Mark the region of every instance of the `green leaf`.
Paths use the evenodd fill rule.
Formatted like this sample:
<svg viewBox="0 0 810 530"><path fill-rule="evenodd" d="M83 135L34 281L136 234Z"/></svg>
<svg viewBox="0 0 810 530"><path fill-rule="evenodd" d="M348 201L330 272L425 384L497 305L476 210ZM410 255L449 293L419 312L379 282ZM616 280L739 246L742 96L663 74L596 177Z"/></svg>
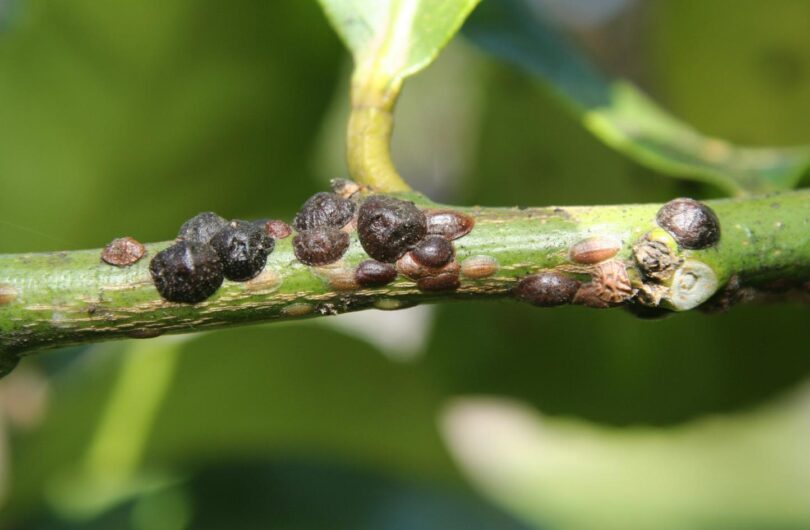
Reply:
<svg viewBox="0 0 810 530"><path fill-rule="evenodd" d="M393 130L392 112L404 79L427 66L456 32L479 0L444 0L440 2L429 0L319 0L333 25L353 54L355 62L351 91L352 111L349 119L347 137L347 160L350 176L356 181L383 191L406 191L410 188L400 177L391 160L390 141Z"/></svg>
<svg viewBox="0 0 810 530"><path fill-rule="evenodd" d="M370 76L388 83L396 83L429 65L448 41L458 30L464 20L480 0L445 0L441 2L430 0L319 0L335 28L353 54L360 77Z"/></svg>
<svg viewBox="0 0 810 530"><path fill-rule="evenodd" d="M670 115L627 81L609 79L603 76L524 0L501 0L486 3L472 16L465 27L465 34L481 47L543 79L551 90L580 120L585 127L607 144L640 163L667 175L711 184L727 193L736 195L793 188L810 166L810 147L784 148L752 148L740 147L723 140L706 136Z"/></svg>

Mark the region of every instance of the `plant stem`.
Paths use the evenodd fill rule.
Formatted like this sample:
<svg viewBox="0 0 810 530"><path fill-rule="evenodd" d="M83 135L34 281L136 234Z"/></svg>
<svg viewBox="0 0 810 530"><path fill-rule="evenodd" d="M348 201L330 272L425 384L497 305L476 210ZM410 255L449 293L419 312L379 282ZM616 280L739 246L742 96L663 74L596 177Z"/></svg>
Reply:
<svg viewBox="0 0 810 530"><path fill-rule="evenodd" d="M306 266L295 260L290 237L278 241L261 275L246 283L227 282L209 299L193 306L162 301L152 282L148 269L149 259L172 242L148 244L146 257L135 264L121 269L101 262L99 250L90 250L29 254L0 255L0 371L7 372L16 364L19 356L44 349L103 340L130 337L146 338L166 333L181 333L253 322L295 319L374 308L395 309L426 302L509 297L520 277L553 267L581 278L588 276L588 268L570 263L569 247L587 237L606 236L622 243L616 258L627 265L634 289L646 284L633 259L633 247L648 231L657 230L656 217L660 204L553 208L452 208L476 219L472 232L454 242L458 263L474 256L488 256L497 262L497 272L481 280L462 276L459 289L446 292L421 292L412 281L401 275L391 284L376 288L360 288L353 282L353 268L367 258L353 230L349 250L340 262L320 269ZM676 250L680 260L697 260L712 269L721 287L735 277L735 284L757 287L778 282L801 285L810 277L810 190L766 196L706 202L720 218L721 236L718 245L704 250ZM414 194L400 194L424 208L444 208Z"/></svg>

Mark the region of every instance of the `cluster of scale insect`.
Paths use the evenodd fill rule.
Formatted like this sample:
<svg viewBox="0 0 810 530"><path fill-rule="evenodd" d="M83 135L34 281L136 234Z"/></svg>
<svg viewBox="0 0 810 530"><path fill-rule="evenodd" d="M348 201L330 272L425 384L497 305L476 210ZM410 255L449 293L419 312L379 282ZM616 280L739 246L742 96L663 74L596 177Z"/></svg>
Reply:
<svg viewBox="0 0 810 530"><path fill-rule="evenodd" d="M274 250L275 240L271 233L283 234L284 230L278 221L263 221L252 222L237 220L229 221L212 212L204 212L188 220L181 226L176 241L169 247L157 253L151 261L149 267L155 286L162 297L171 302L194 304L205 300L217 291L225 279L242 282L252 279L264 269L268 255Z"/></svg>

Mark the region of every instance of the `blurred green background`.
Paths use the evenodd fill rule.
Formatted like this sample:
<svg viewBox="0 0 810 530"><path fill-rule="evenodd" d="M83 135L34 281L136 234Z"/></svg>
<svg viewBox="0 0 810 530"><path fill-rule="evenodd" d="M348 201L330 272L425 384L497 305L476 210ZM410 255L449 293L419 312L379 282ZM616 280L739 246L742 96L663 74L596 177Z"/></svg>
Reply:
<svg viewBox="0 0 810 530"><path fill-rule="evenodd" d="M641 321L624 312L566 308L544 311L505 301L331 317L318 322L259 326L181 337L113 343L42 354L25 360L14 374L0 382L0 529L396 529L665 528L810 529L810 363L805 306L744 306L722 315L685 314L658 321ZM0 0L0 253L98 247L123 234L145 241L169 239L184 218L211 209L229 218L291 217L305 198L345 172L342 155L350 60L314 0L90 1ZM407 83L398 109L393 158L407 179L434 199L454 204L593 204L668 200L676 196L716 196L718 191L670 179L627 160L588 134L535 79L484 54L460 35L430 68ZM635 81L677 116L705 131L747 145L810 143L810 4L804 0L541 1L535 3L569 32L602 68Z"/></svg>

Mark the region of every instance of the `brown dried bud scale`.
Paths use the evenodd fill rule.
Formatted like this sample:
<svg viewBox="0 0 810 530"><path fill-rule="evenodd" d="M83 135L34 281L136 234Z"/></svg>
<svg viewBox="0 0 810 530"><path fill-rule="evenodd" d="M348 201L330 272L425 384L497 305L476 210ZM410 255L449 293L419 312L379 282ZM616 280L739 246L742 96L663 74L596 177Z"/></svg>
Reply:
<svg viewBox="0 0 810 530"><path fill-rule="evenodd" d="M203 301L215 293L222 283L224 279L222 264L217 254L211 246L206 244L184 241L180 241L156 254L150 263L150 271L156 288L162 297L168 301L182 303L195 303Z"/></svg>
<svg viewBox="0 0 810 530"><path fill-rule="evenodd" d="M359 210L358 225L358 233L362 246L369 256L379 261L391 263L395 261L426 236L426 221L424 213L415 206L412 202L400 200L389 196L377 195L369 198L362 204Z"/></svg>
<svg viewBox="0 0 810 530"><path fill-rule="evenodd" d="M671 277L675 269L680 263L681 260L674 255L667 244L661 241L644 237L633 246L633 256L640 270L646 277L662 281Z"/></svg>
<svg viewBox="0 0 810 530"><path fill-rule="evenodd" d="M681 248L696 250L707 248L716 244L720 237L720 225L717 217L713 210L704 204L689 198L680 198L671 201L662 206L657 214L656 220L659 226L671 234Z"/></svg>
<svg viewBox="0 0 810 530"><path fill-rule="evenodd" d="M110 242L103 250L101 255L101 259L108 264L121 267L132 265L141 259L145 254L145 246L133 238L128 237L117 238Z"/></svg>
<svg viewBox="0 0 810 530"><path fill-rule="evenodd" d="M381 286L390 283L396 279L397 275L397 271L395 266L389 263L385 263L374 260L365 260L359 264L355 272L355 280L361 286L366 287Z"/></svg>
<svg viewBox="0 0 810 530"><path fill-rule="evenodd" d="M322 228L300 232L293 238L293 250L298 260L307 265L314 266L323 266L339 260L345 253L349 246L349 234L334 228Z"/></svg>
<svg viewBox="0 0 810 530"><path fill-rule="evenodd" d="M340 228L347 224L353 217L356 207L355 203L333 193L319 192L308 199L297 213L293 221L293 225L297 231L312 230L318 228Z"/></svg>
<svg viewBox="0 0 810 530"><path fill-rule="evenodd" d="M579 287L580 283L576 280L560 273L552 271L548 271L527 276L521 279L513 291L514 296L518 299L532 304L539 307L551 307L571 303Z"/></svg>

